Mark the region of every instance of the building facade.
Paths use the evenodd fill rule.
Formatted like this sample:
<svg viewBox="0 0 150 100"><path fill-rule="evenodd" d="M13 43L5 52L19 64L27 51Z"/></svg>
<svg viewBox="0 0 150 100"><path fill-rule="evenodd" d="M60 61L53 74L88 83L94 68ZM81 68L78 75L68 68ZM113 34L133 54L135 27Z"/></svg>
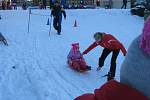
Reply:
<svg viewBox="0 0 150 100"><path fill-rule="evenodd" d="M109 5L110 5L110 8L117 8L117 9L121 8L122 4L122 1L124 0L99 0L100 2L100 7L104 8ZM31 2L29 3L33 6L38 6L40 1L41 2L44 0L16 0L19 6L20 4L21 6L22 2ZM81 0L60 0L63 5L70 4L68 5L76 4L80 4L80 2ZM96 5L96 1L98 0L83 0L81 1L84 1L84 5ZM136 1L138 0L128 0L127 8L130 8L131 6L131 2L132 4ZM57 0L46 0L47 4L46 2L47 6L49 6L51 2L55 2ZM0 4L2 1L7 1L5 2L10 1L10 2L13 1L15 0L0 0Z"/></svg>

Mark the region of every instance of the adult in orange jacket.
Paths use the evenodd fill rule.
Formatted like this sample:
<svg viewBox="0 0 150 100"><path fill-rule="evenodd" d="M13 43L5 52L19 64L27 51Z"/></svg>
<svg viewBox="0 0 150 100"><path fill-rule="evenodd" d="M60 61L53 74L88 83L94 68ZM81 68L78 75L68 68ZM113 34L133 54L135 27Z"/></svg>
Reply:
<svg viewBox="0 0 150 100"><path fill-rule="evenodd" d="M109 70L107 77L108 75L108 80L114 79L115 75L116 67L116 60L118 55L120 51L120 49L125 57L126 53L126 50L122 44L113 36L110 34L108 34L100 32L96 32L94 35L94 38L96 41L86 49L83 53L83 55L86 54L94 48L99 45L103 47L104 47L104 49L100 58L99 59L99 68L98 66L97 70L100 70L104 64L104 62L107 56L112 52L112 56L111 61L110 72Z"/></svg>

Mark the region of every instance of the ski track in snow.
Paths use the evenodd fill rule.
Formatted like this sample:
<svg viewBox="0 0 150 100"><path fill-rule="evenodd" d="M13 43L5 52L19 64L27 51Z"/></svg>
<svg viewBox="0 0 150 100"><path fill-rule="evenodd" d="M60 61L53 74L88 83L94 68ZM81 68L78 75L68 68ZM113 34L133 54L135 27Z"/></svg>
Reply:
<svg viewBox="0 0 150 100"><path fill-rule="evenodd" d="M133 39L140 34L142 29L143 23L143 18L135 16L131 16L128 10L113 10L97 9L95 10L66 10L67 14L67 20L62 22L62 35L58 36L53 28L51 32L50 37L48 36L49 26L46 26L48 16L41 16L31 15L30 32L27 34L28 11L16 10L18 11L0 11L2 18L0 21L0 30L6 38L8 42L9 46L0 45L0 100L72 100L79 95L90 92L91 94L94 90L94 89L99 87L106 82L106 78L101 78L101 76L107 73L109 69L110 55L106 61L105 65L101 71L97 72L96 70L97 64L97 60L101 52L102 48L96 48L87 55L84 56L88 64L92 66L93 70L83 73L79 73L69 68L66 62L69 51L71 47L71 43L78 42L80 43L80 50L82 51L93 42L93 33L98 31L102 31L106 32L111 33L117 37L127 48ZM116 79L119 80L119 72L121 64L124 58L120 53L118 59L117 72ZM49 14L50 10L33 10L32 13L45 15ZM73 25L76 18L78 27L74 28Z"/></svg>

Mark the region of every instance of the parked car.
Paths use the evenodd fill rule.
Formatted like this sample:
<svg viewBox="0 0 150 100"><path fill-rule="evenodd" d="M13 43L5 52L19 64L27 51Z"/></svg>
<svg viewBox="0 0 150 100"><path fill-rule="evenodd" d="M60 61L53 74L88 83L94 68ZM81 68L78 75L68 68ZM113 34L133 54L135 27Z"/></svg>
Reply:
<svg viewBox="0 0 150 100"><path fill-rule="evenodd" d="M134 3L134 6L131 10L131 14L133 15L137 15L143 17L144 17L144 11L146 10L150 11L150 1L148 0L145 1L137 2Z"/></svg>
<svg viewBox="0 0 150 100"><path fill-rule="evenodd" d="M135 6L135 7L131 9L131 14L133 15L137 15L141 17L145 17L144 16L145 7L142 5L137 5L139 6Z"/></svg>

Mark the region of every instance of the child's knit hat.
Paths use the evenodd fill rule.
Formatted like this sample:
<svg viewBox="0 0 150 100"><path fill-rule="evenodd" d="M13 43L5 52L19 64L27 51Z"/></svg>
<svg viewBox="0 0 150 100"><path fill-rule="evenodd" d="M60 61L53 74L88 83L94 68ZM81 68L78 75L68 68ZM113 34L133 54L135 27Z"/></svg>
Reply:
<svg viewBox="0 0 150 100"><path fill-rule="evenodd" d="M140 47L144 49L143 50L150 56L150 16L145 23L145 27L144 25L142 36L141 35Z"/></svg>
<svg viewBox="0 0 150 100"><path fill-rule="evenodd" d="M72 46L73 50L75 50L79 49L79 43L73 43Z"/></svg>
<svg viewBox="0 0 150 100"><path fill-rule="evenodd" d="M145 22L142 35L138 37L133 41L128 50L127 55L122 65L120 75L120 82L128 85L132 87L137 89L140 92L150 99L150 16L146 22Z"/></svg>

